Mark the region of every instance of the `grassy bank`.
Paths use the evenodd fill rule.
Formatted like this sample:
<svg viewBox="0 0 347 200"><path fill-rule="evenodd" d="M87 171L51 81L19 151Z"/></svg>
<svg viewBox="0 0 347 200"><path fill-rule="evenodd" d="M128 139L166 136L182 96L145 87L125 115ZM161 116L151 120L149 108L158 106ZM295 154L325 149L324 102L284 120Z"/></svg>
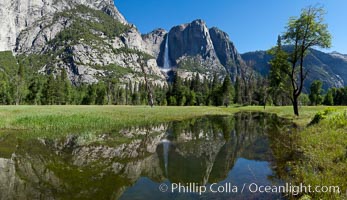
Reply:
<svg viewBox="0 0 347 200"><path fill-rule="evenodd" d="M322 120L316 124L303 129L299 134L298 149L302 152L303 157L295 163L294 168L295 180L298 184L302 182L306 185L317 186L340 186L340 194L333 192L321 192L311 193L308 195L314 199L347 199L347 112L340 109L327 114Z"/></svg>
<svg viewBox="0 0 347 200"><path fill-rule="evenodd" d="M323 106L311 107L304 107L300 108L300 117L293 116L292 107L244 107L231 107L227 108L221 107L156 107L152 108L145 106L53 106L4 106L0 108L0 132L4 133L15 132L27 134L30 137L58 137L66 134L97 133L104 131L110 131L127 126L138 125L154 124L176 120L180 120L207 115L230 115L242 111L257 111L277 114L278 116L290 119L301 127L301 131L298 135L298 139L297 143L298 149L302 154L302 158L296 161L293 165L295 175L293 180L296 184L303 183L304 185L321 186L332 186L336 185L341 187L341 194L325 193L310 193L309 195L317 199L346 199L347 167L347 107L336 107L328 108ZM314 117L317 112L322 112L327 109L331 111L317 123L308 127L307 126Z"/></svg>
<svg viewBox="0 0 347 200"><path fill-rule="evenodd" d="M22 106L18 107L12 106L7 107L0 107L0 129L5 130L19 130L37 132L48 132L51 134L60 134L72 132L82 133L86 131L102 131L120 128L126 126L152 124L201 116L206 115L230 114L229 111L218 108L208 107L156 107L152 108L145 106L138 106L134 107L126 106Z"/></svg>
<svg viewBox="0 0 347 200"><path fill-rule="evenodd" d="M137 106L133 107L129 106L0 106L0 130L7 130L46 131L56 135L63 132L80 131L78 132L98 130L105 130L130 125L139 125L165 122L175 120L180 120L199 116L210 115L229 115L241 111L262 111L275 113L282 117L293 119L297 123L301 125L307 124L315 113L325 109L325 107L305 107L301 108L301 116L297 118L292 116L292 107L267 107L264 111L263 107L231 107L227 108L219 107L156 107L152 108L145 106Z"/></svg>

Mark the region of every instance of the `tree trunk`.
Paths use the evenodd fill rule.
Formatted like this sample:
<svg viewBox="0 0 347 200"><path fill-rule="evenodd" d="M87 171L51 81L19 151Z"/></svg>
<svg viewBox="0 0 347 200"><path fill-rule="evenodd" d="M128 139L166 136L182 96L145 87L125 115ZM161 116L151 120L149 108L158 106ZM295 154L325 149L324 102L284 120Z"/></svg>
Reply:
<svg viewBox="0 0 347 200"><path fill-rule="evenodd" d="M299 116L298 105L298 96L294 95L293 98L293 104L294 114L297 116Z"/></svg>

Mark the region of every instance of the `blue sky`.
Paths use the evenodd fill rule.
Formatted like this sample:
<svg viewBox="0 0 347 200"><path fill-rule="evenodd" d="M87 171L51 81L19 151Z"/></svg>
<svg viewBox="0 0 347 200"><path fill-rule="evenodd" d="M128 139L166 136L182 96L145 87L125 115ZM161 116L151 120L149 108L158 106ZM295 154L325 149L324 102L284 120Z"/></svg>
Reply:
<svg viewBox="0 0 347 200"><path fill-rule="evenodd" d="M276 44L277 35L284 32L286 24L290 16L298 16L302 8L315 4L323 5L327 12L325 19L329 26L329 30L333 36L332 47L325 52L336 51L347 54L347 0L114 0L117 7L129 22L135 24L142 33L147 33L158 27L168 30L173 26L193 21L195 19L203 19L209 27L215 26L227 32L239 51L241 53L258 50L265 50Z"/></svg>

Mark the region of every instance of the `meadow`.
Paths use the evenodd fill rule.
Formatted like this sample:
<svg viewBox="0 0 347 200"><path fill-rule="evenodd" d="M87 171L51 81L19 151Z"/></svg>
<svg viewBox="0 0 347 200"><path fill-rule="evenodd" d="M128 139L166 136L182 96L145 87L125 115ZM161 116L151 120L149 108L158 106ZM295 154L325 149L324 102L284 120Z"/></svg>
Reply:
<svg viewBox="0 0 347 200"><path fill-rule="evenodd" d="M315 193L307 194L314 198L333 199L341 199L346 198L347 186L347 107L329 106L331 107L321 106L300 107L300 117L293 115L292 107L267 107L253 106L209 107L161 107L135 106L0 106L0 137L7 134L19 134L22 138L45 137L61 137L70 134L82 134L87 133L97 134L106 131L118 130L123 127L132 126L139 126L151 124L157 124L170 121L181 120L208 115L231 115L238 112L247 111L274 113L281 117L289 119L298 125L300 131L295 136L297 139L297 149L300 154L300 158L290 164L292 169L293 177L292 181L297 184L302 183L306 185L322 185L326 186L335 185L340 186L341 190L341 194L327 193Z"/></svg>
<svg viewBox="0 0 347 200"><path fill-rule="evenodd" d="M260 106L248 106L244 107L236 106L232 106L227 108L223 107L155 107L151 108L147 106L0 106L0 130L12 130L41 131L50 132L50 134L63 134L69 132L100 131L126 126L152 124L185 119L207 115L230 115L242 111L254 111L274 113L281 117L291 119L296 123L301 126L308 124L313 117L318 112L328 108L323 106L307 107L301 107L301 116L297 117L293 115L292 107L268 107L264 108ZM347 110L347 107L335 107L337 111Z"/></svg>

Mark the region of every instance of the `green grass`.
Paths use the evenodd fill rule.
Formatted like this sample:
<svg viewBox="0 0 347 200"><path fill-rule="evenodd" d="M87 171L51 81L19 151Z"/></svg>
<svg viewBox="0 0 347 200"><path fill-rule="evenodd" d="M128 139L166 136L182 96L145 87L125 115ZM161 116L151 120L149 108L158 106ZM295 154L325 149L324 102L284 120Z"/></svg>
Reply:
<svg viewBox="0 0 347 200"><path fill-rule="evenodd" d="M154 124L176 120L181 120L206 115L226 115L231 113L228 110L211 107L157 107L151 108L147 106L138 106L134 107L126 106L22 106L18 107L12 106L2 106L0 109L0 129L6 132L6 130L21 130L26 137L57 137L69 134L99 133L109 131L113 132L120 128L134 125L139 126L149 124Z"/></svg>
<svg viewBox="0 0 347 200"><path fill-rule="evenodd" d="M235 106L227 108L221 107L157 107L151 108L147 106L0 106L0 132L7 133L20 132L26 137L59 137L68 134L87 134L91 135L102 132L114 132L120 128L128 126L138 126L192 118L207 115L231 115L237 112L244 111L256 111L261 112L274 113L281 117L290 119L300 127L300 131L297 136L297 150L302 153L301 157L292 163L292 168L293 184L300 184L316 186L317 185L325 186L336 185L341 187L342 194L324 193L312 193L308 195L316 199L346 199L347 181L347 107L327 107L323 106L307 107L300 107L300 117L294 117L292 107L265 107L255 106L243 107ZM318 123L308 126L317 113L324 116L320 117Z"/></svg>
<svg viewBox="0 0 347 200"><path fill-rule="evenodd" d="M303 153L303 158L298 161L294 167L294 174L296 174L296 182L302 182L315 186L339 186L341 190L341 195L334 193L315 193L309 194L315 199L347 199L347 117L347 111L340 110L325 117L317 124L308 127L301 131L298 143L299 150Z"/></svg>
<svg viewBox="0 0 347 200"><path fill-rule="evenodd" d="M43 131L53 134L58 134L66 132L103 131L126 126L137 125L153 124L177 120L181 120L206 115L230 115L236 112L245 111L256 111L274 113L282 117L292 119L296 123L302 126L308 124L316 113L327 108L322 106L314 107L305 107L301 108L301 113L300 117L293 117L291 106L285 107L266 107L265 111L262 107L258 106L250 107L238 107L236 106L227 108L221 107L157 107L151 108L147 106L0 106L0 130L7 130ZM346 109L346 107L341 107L337 109Z"/></svg>

